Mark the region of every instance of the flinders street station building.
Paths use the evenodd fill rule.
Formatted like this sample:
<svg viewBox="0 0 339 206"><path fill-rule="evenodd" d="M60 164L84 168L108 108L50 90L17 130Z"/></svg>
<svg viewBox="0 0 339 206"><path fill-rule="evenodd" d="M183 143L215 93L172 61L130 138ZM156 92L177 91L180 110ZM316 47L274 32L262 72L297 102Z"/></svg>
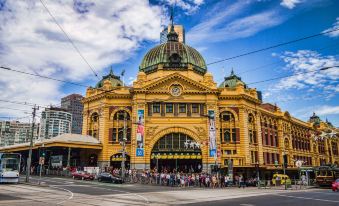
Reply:
<svg viewBox="0 0 339 206"><path fill-rule="evenodd" d="M310 118L310 122L304 122L291 116L288 112L283 112L276 106L261 101L261 93L250 87L232 72L219 86L213 79L213 74L209 73L204 59L196 49L178 41L178 36L173 29L169 33L167 42L156 46L146 53L140 65L136 80L131 87L124 87L119 77L111 73L106 76L93 88L88 88L84 102L83 134L92 136L102 142L102 149L98 154L98 165L120 165L122 147L120 143L124 137L123 128L126 123L126 148L129 167L139 169L148 169L158 167L189 169L209 171L216 165L221 168L233 167L233 171L253 170L256 164L262 169L272 169L281 168L284 154L287 155L288 168L294 168L296 160L301 160L304 166L315 166L327 163L339 163L338 138L323 138L319 136L328 129L334 129L330 123L323 122L315 115Z"/></svg>
<svg viewBox="0 0 339 206"><path fill-rule="evenodd" d="M297 171L296 161L300 163L302 167L309 168L326 164L339 164L339 145L337 129L327 121L323 121L314 113L307 122L296 119L286 111L282 111L278 106L262 102L261 93L254 88L250 88L233 72L219 85L214 81L213 74L209 73L204 58L197 50L179 41L177 33L172 28L168 34L166 42L156 46L146 53L140 65L136 79L131 86L125 86L119 76L114 75L112 71L93 87L88 88L84 100L82 135L68 135L45 141L43 148L52 148L54 156L58 152L68 158L68 165L79 166L120 167L125 152L126 167L133 169L177 169L183 171L211 171L217 167L226 172L251 174L258 169L264 172L272 172L283 169L284 157L287 162L287 171ZM2 147L0 151L27 151L28 145ZM33 150L41 148L42 143L36 142Z"/></svg>

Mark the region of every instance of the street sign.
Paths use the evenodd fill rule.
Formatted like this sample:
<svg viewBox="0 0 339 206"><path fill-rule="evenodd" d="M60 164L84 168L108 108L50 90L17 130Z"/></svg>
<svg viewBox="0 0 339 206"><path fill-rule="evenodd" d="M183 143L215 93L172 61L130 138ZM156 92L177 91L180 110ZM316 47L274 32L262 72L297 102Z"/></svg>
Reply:
<svg viewBox="0 0 339 206"><path fill-rule="evenodd" d="M39 164L43 165L45 161L45 158L44 157L40 157L39 160Z"/></svg>

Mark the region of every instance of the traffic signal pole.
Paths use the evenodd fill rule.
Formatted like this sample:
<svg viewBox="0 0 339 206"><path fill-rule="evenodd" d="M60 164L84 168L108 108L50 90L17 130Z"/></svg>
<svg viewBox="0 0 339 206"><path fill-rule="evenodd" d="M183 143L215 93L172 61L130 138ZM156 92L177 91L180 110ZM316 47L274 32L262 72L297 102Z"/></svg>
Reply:
<svg viewBox="0 0 339 206"><path fill-rule="evenodd" d="M30 172L32 155L33 141L34 132L35 122L36 110L40 109L35 104L33 108L33 114L32 112L33 117L32 122L32 129L30 139L29 156L28 155L26 170L26 181L28 184L29 180Z"/></svg>

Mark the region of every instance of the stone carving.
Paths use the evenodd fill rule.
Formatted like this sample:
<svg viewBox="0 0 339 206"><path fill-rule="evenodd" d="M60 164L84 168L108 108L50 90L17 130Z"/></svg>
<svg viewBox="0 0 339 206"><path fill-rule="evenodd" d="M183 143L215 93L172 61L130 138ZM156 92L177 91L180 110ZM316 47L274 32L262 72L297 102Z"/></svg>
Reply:
<svg viewBox="0 0 339 206"><path fill-rule="evenodd" d="M147 129L147 133L146 131L147 138L154 136L156 129L157 131L158 126L154 126L152 127L148 127Z"/></svg>
<svg viewBox="0 0 339 206"><path fill-rule="evenodd" d="M196 130L198 135L201 136L207 135L206 131L203 127L195 126L194 127Z"/></svg>

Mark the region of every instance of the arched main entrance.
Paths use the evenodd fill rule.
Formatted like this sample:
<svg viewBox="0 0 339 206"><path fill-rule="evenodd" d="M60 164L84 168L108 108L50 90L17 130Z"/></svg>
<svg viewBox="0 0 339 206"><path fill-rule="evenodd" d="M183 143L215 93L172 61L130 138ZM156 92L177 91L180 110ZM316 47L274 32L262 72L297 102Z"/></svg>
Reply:
<svg viewBox="0 0 339 206"><path fill-rule="evenodd" d="M181 172L200 172L202 169L202 154L200 146L202 146L194 140L194 139L187 135L182 133L171 133L167 134L161 138L155 143L151 153L151 169L158 169L159 172L164 170L171 171L175 170Z"/></svg>
<svg viewBox="0 0 339 206"><path fill-rule="evenodd" d="M122 160L123 160L122 153L118 153L113 155L112 155L110 159L110 166L114 168L113 169L117 168L121 168ZM130 157L129 155L125 155L125 166L128 170L130 167Z"/></svg>

